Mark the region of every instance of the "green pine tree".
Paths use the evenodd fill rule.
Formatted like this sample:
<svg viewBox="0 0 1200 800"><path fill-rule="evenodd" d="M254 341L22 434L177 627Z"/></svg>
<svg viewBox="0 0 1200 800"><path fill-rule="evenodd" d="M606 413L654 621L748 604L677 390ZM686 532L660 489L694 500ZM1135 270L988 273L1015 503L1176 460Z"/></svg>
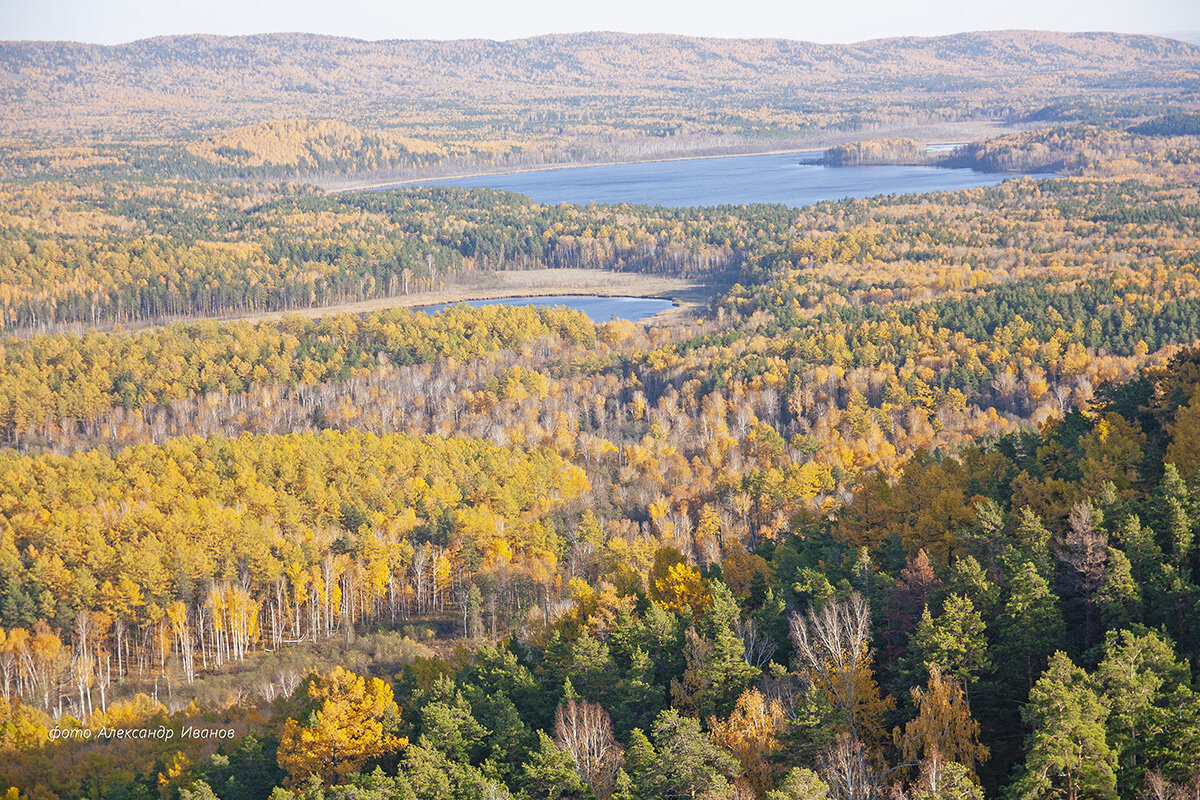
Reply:
<svg viewBox="0 0 1200 800"><path fill-rule="evenodd" d="M933 770L928 768L922 771L922 775L913 793L914 800L984 800L983 791L969 769L961 764L951 761L938 764L937 775L933 776Z"/></svg>
<svg viewBox="0 0 1200 800"><path fill-rule="evenodd" d="M541 798L548 800L587 800L595 796L592 792L576 773L574 762L569 754L557 747L551 737L543 731L538 731L539 746L523 766L523 796L530 799Z"/></svg>
<svg viewBox="0 0 1200 800"><path fill-rule="evenodd" d="M1095 673L1102 697L1110 712L1107 723L1108 738L1117 755L1119 785L1123 793L1132 796L1142 789L1146 771L1161 771L1169 780L1186 781L1195 765L1195 755L1200 752L1200 699L1191 687L1191 672L1187 663L1176 659L1171 643L1159 633L1147 630L1142 633L1122 630L1108 632L1104 647L1104 657Z"/></svg>
<svg viewBox="0 0 1200 800"><path fill-rule="evenodd" d="M1032 730L1026 741L1026 757L1022 774L1013 786L1012 797L1016 800L1116 800L1116 760L1106 738L1107 708L1088 675L1073 663L1065 653L1058 651L1050 658L1049 665L1031 691L1023 717Z"/></svg>
<svg viewBox="0 0 1200 800"><path fill-rule="evenodd" d="M658 753L648 737L641 729L634 729L631 733L625 759L625 767L633 788L633 795L636 800L643 800L658 797L662 778Z"/></svg>
<svg viewBox="0 0 1200 800"><path fill-rule="evenodd" d="M610 796L609 800L637 800L638 796L632 780L627 772L622 768L618 768L614 778L613 790Z"/></svg>
<svg viewBox="0 0 1200 800"><path fill-rule="evenodd" d="M1032 562L1040 574L1047 578L1053 575L1053 564L1050 552L1051 534L1042 523L1041 519L1029 508L1025 507L1020 511L1014 535L1014 547L1010 549L1006 555L1006 562L1010 567L1010 572L1021 568L1026 562Z"/></svg>
<svg viewBox="0 0 1200 800"><path fill-rule="evenodd" d="M630 667L625 676L618 684L614 693L617 700L612 719L615 732L620 738L635 728L649 728L662 707L665 699L665 693L662 688L654 683L654 666L648 654L638 646L632 654Z"/></svg>
<svg viewBox="0 0 1200 800"><path fill-rule="evenodd" d="M946 599L941 614L935 619L926 608L909 645L913 656L918 661L922 677L927 676L929 665L936 663L941 667L943 674L955 676L969 686L991 668L984 622L969 598L952 593Z"/></svg>
<svg viewBox="0 0 1200 800"><path fill-rule="evenodd" d="M1008 597L997 619L998 636L997 655L1000 663L1009 665L1008 674L1021 676L1020 689L1013 694L1022 697L1033 687L1035 679L1043 670L1049 655L1060 646L1065 636L1065 628L1057 597L1033 562L1026 562L1014 575L1008 588Z"/></svg>
<svg viewBox="0 0 1200 800"><path fill-rule="evenodd" d="M706 687L699 699L699 710L703 719L713 715L724 717L732 710L739 696L761 678L761 671L746 662L744 645L733 628L741 611L732 592L722 582L712 582L711 592L713 600L707 620L711 635L711 650L708 658L701 668L702 684Z"/></svg>
<svg viewBox="0 0 1200 800"><path fill-rule="evenodd" d="M829 787L814 770L803 768L793 768L784 777L777 788L766 794L765 800L827 800L829 793Z"/></svg>
<svg viewBox="0 0 1200 800"><path fill-rule="evenodd" d="M717 746L702 728L699 719L681 716L675 709L668 709L660 714L654 725L653 732L657 761L658 793L645 796L668 799L675 798L718 797L729 794L731 780L738 765L730 754Z"/></svg>
<svg viewBox="0 0 1200 800"><path fill-rule="evenodd" d="M1165 540L1170 548L1173 564L1182 572L1187 573L1194 538L1195 518L1192 501L1187 487L1174 464L1170 463L1165 465L1164 474L1159 484L1155 499L1158 513L1164 527Z"/></svg>
<svg viewBox="0 0 1200 800"><path fill-rule="evenodd" d="M1141 592L1132 574L1132 566L1126 554L1117 548L1109 547L1104 577L1097 595L1097 609L1105 628L1114 629L1123 627L1131 621L1140 619Z"/></svg>

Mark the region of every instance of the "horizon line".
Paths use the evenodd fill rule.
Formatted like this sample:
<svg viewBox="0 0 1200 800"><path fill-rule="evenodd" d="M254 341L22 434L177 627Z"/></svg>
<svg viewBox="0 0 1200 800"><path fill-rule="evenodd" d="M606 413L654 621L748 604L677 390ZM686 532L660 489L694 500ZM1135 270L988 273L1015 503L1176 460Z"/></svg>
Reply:
<svg viewBox="0 0 1200 800"><path fill-rule="evenodd" d="M718 36L658 31L634 32L606 29L548 32L502 39L476 36L472 37L440 38L429 37L368 39L364 37L299 30L281 30L246 33L218 33L200 32L156 34L118 42L102 42L71 39L0 39L0 44L62 44L114 48L168 39L208 38L217 39L248 39L287 36L300 36L335 39L370 44L409 43L421 42L434 43L485 42L497 44L507 44L559 37L610 35L630 37L661 37L683 39L741 42L765 41L798 43L825 46L854 46L897 40L936 40L961 36L995 34L1059 34L1072 36L1103 35L1165 39L1200 47L1200 31L1144 32L1104 29L1070 30L1050 28L995 28L966 30L940 34L900 34L849 41L824 41L776 36Z"/></svg>

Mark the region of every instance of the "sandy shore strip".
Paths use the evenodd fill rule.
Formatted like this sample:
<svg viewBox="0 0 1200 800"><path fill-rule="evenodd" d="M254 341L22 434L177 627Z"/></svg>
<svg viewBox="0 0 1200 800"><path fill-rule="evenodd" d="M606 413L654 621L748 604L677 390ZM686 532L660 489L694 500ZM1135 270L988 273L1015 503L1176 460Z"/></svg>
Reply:
<svg viewBox="0 0 1200 800"><path fill-rule="evenodd" d="M679 312L694 310L716 292L716 286L670 277L604 270L564 268L489 272L475 281L449 284L437 290L356 302L222 318L221 321L274 321L290 316L317 318L333 314L359 314L397 307L417 307L467 301L516 297L547 297L567 295L654 297L673 300L677 305L652 317L656 322L661 318L676 318Z"/></svg>

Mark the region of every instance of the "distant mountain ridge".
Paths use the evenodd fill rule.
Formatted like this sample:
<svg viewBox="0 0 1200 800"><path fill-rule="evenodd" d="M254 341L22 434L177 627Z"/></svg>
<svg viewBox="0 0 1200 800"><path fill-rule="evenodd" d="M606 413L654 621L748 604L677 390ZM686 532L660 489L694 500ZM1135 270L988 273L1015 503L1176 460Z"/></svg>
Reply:
<svg viewBox="0 0 1200 800"><path fill-rule="evenodd" d="M624 118L684 116L701 119L727 113L754 125L756 108L778 109L800 115L868 116L882 104L938 114L996 114L1016 105L1081 94L1196 99L1200 76L1200 47L1171 39L1142 35L1005 31L926 38L883 39L848 45L828 45L777 39L742 40L611 33L560 34L510 41L361 40L308 34L273 34L239 37L201 35L162 37L113 46L55 42L0 42L0 130L10 133L65 132L140 135L184 134L287 117L337 118L360 125L435 129L453 120L487 125L525 116L529 130L552 130L557 123L610 126Z"/></svg>

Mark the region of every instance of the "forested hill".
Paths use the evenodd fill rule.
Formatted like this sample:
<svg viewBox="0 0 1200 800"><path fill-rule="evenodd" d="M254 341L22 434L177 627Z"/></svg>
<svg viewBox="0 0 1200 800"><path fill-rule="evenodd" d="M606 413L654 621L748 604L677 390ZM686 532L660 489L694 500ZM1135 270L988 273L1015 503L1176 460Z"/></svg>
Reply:
<svg viewBox="0 0 1200 800"><path fill-rule="evenodd" d="M1200 47L1164 38L1115 34L1008 31L830 45L780 40L738 40L610 33L558 35L511 41L367 41L302 34L277 34L243 37L189 36L154 38L117 46L56 42L0 43L0 92L6 111L0 125L8 133L48 132L159 135L287 117L333 117L350 122L397 128L436 128L442 112L464 115L476 124L501 115L552 136L575 124L603 133L630 124L648 134L721 133L737 128L806 127L906 119L919 104L923 117L937 119L978 118L1034 110L1052 100L1083 95L1150 101L1165 91L1195 96L1200 64ZM700 113L695 130L680 127L689 113Z"/></svg>

